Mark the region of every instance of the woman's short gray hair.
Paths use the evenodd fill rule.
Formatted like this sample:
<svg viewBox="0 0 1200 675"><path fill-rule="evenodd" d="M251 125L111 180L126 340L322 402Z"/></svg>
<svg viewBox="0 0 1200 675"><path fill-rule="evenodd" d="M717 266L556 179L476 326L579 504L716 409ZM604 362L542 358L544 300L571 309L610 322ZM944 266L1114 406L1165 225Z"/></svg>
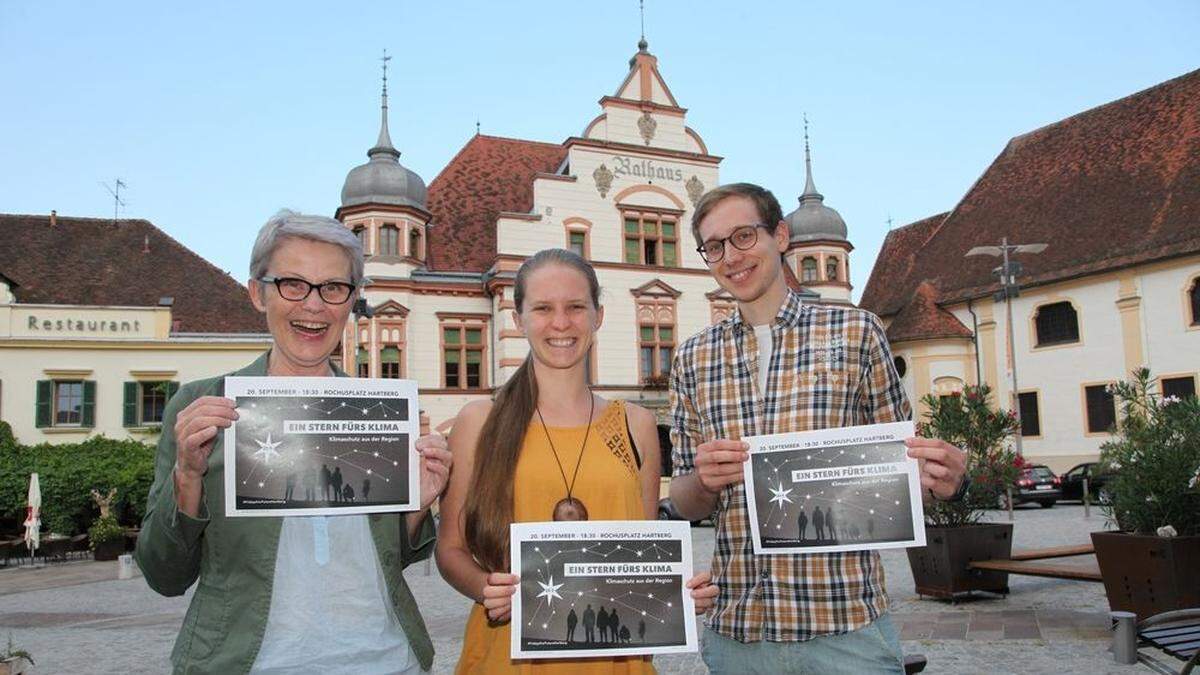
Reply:
<svg viewBox="0 0 1200 675"><path fill-rule="evenodd" d="M364 255L360 239L342 223L337 220L323 216L303 214L287 209L281 209L268 220L260 230L251 253L250 276L253 280L266 276L272 256L282 240L294 237L332 244L344 249L350 261L351 273L351 283L357 288L364 282Z"/></svg>

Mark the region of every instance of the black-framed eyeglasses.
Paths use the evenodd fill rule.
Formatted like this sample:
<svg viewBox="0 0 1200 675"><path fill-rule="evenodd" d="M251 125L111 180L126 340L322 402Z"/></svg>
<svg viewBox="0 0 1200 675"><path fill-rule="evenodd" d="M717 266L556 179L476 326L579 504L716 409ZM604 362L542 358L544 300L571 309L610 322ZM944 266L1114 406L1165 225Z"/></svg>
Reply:
<svg viewBox="0 0 1200 675"><path fill-rule="evenodd" d="M336 281L329 281L318 284L311 283L304 279L295 277L283 277L263 276L257 280L275 285L281 297L287 300L297 302L305 300L315 288L320 298L327 304L340 305L348 301L351 297L355 288L351 283Z"/></svg>
<svg viewBox="0 0 1200 675"><path fill-rule="evenodd" d="M720 261L724 255L726 241L738 250L747 250L751 248L758 242L758 228L770 230L775 228L763 223L757 223L737 227L728 237L708 240L696 249L707 263L715 263Z"/></svg>

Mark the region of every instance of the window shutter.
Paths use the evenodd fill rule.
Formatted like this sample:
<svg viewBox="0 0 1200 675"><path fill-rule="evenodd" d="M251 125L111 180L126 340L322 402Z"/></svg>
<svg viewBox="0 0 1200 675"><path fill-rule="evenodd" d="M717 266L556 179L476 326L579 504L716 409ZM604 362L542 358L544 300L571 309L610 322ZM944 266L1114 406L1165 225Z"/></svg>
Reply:
<svg viewBox="0 0 1200 675"><path fill-rule="evenodd" d="M126 381L123 388L124 393L123 410L123 427L134 427L138 424L137 413L139 387L139 383L135 381Z"/></svg>
<svg viewBox="0 0 1200 675"><path fill-rule="evenodd" d="M95 426L95 413L96 381L83 381L83 402L81 414L81 426L90 428Z"/></svg>
<svg viewBox="0 0 1200 675"><path fill-rule="evenodd" d="M49 380L39 380L36 384L35 426L38 428L52 427L52 409L51 402L53 394L53 381Z"/></svg>

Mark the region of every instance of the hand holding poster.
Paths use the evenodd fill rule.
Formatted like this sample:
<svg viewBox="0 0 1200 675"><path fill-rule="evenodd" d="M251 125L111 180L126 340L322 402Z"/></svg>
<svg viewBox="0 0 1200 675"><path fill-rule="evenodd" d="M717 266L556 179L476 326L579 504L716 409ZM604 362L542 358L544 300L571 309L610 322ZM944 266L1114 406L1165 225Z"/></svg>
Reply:
<svg viewBox="0 0 1200 675"><path fill-rule="evenodd" d="M903 440L915 434L912 422L897 423L848 427L808 432L749 437L742 439L750 444L750 457L743 467L755 554L796 554L921 546L926 545L917 459L909 458Z"/></svg>
<svg viewBox="0 0 1200 675"><path fill-rule="evenodd" d="M520 577L520 586L512 601L511 659L603 657L688 652L698 649L693 599L685 585L692 575L690 523L681 521L561 521L538 523L516 523L511 526L511 570Z"/></svg>
<svg viewBox="0 0 1200 675"><path fill-rule="evenodd" d="M327 515L408 511L419 509L419 456L414 447L418 433L416 384L411 380L334 378L232 377L225 378L225 396L234 400L240 418L224 432L225 504L227 516L262 516Z"/></svg>

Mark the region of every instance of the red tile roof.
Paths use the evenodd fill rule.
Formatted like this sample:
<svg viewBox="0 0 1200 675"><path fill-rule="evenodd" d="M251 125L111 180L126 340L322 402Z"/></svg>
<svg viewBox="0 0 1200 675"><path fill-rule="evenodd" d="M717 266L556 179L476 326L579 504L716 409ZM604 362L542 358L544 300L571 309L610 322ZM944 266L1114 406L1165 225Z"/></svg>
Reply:
<svg viewBox="0 0 1200 675"><path fill-rule="evenodd" d="M533 207L533 182L536 173L554 173L566 157L567 151L563 145L482 135L475 135L468 142L430 184L427 205L433 217L429 235L430 247L428 257L429 268L434 271L484 272L489 268L497 252L496 222L500 212L528 213Z"/></svg>
<svg viewBox="0 0 1200 675"><path fill-rule="evenodd" d="M163 296L173 296L172 318L179 321L177 332L214 333L266 333L266 322L250 303L243 285L145 220L127 219L113 220L57 216L56 226L50 227L50 216L0 214L0 272L18 285L13 291L18 303L132 306L156 306Z"/></svg>
<svg viewBox="0 0 1200 675"><path fill-rule="evenodd" d="M1047 243L1048 247L1041 255L1017 257L1024 263L1023 286L1041 285L1151 261L1200 252L1200 74L1198 70L1013 139L949 215L924 220L888 235L862 298L862 306L884 317L898 313L910 301L918 285L926 280L936 286L942 304L988 295L998 287L990 272L998 261L985 257L963 258L973 246L998 244L1006 235L1011 243Z"/></svg>
<svg viewBox="0 0 1200 675"><path fill-rule="evenodd" d="M886 332L889 342L895 343L912 340L943 338L970 338L973 333L952 314L938 306L938 294L935 288L926 281L918 285L909 302L891 321Z"/></svg>

